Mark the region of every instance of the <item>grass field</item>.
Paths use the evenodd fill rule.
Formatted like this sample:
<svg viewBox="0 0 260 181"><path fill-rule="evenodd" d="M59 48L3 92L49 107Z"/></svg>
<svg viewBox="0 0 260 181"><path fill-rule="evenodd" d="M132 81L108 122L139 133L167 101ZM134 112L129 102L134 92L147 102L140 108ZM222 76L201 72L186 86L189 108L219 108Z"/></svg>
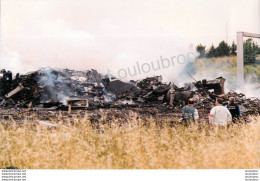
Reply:
<svg viewBox="0 0 260 181"><path fill-rule="evenodd" d="M134 115L129 115L129 123L119 125L115 119L113 124L107 125L99 125L98 129L93 127L87 117L80 119L75 119L75 125L66 125L56 124L56 128L51 129L40 125L35 126L28 123L19 126L15 125L10 126L8 122L0 124L0 168L4 168L12 166L21 169L201 169L205 168L210 169L222 169L233 168L240 169L259 168L260 121L260 117L254 117L250 124L238 125L232 125L228 130L223 130L205 126L201 128L194 126L188 128L183 126L171 127L164 123L160 126L154 124L155 120L150 117L149 124L145 124Z"/></svg>
<svg viewBox="0 0 260 181"><path fill-rule="evenodd" d="M227 80L229 85L234 84L234 82L236 82L237 69L236 65L237 57L235 56L232 56L228 57L208 58L197 58L194 63L194 64L196 71L196 77L198 77L198 79L208 77L213 78L213 79L219 76L223 76L228 79ZM257 58L257 60L256 64L252 65L245 65L244 68L245 78L248 82L253 83L259 84L260 86L260 54Z"/></svg>

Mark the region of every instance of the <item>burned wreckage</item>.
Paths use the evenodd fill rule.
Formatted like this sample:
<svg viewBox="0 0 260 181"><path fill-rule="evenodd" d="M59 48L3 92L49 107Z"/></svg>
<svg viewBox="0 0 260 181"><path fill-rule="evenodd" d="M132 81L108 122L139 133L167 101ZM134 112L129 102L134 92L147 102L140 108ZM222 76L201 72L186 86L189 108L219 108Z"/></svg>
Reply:
<svg viewBox="0 0 260 181"><path fill-rule="evenodd" d="M182 107L185 105L188 98L194 98L196 108L200 111L208 112L214 106L215 98L222 97L227 104L229 97L235 97L237 103L241 105L244 117L249 114L259 114L260 110L260 103L259 99L254 98L246 98L244 94L240 93L232 92L225 94L224 89L225 78L221 77L211 80L193 81L195 82L187 83L182 87L177 87L173 82L169 83L163 83L161 76L150 77L139 81L131 81L127 83L117 79L115 77L111 78L105 75L99 74L96 70L82 71L78 71L66 69L60 69L42 68L42 69L22 75L17 74L13 79L12 72L3 70L0 79L0 108L21 108L32 107L46 109L44 108L65 109L72 108L77 109L116 108L121 108L125 107L141 109L145 107L154 107L161 111L166 110L169 112L180 112Z"/></svg>

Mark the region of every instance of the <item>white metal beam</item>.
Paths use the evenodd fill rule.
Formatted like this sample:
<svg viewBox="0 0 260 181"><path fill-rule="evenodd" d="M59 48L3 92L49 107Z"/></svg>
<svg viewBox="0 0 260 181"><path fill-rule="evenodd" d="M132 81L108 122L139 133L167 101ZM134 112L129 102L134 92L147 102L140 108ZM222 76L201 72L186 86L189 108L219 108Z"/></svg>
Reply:
<svg viewBox="0 0 260 181"><path fill-rule="evenodd" d="M260 34L250 33L246 32L242 32L244 37L249 37L256 38L260 38Z"/></svg>
<svg viewBox="0 0 260 181"><path fill-rule="evenodd" d="M243 32L237 32L237 86L240 87L243 85L244 81L244 68L243 51Z"/></svg>

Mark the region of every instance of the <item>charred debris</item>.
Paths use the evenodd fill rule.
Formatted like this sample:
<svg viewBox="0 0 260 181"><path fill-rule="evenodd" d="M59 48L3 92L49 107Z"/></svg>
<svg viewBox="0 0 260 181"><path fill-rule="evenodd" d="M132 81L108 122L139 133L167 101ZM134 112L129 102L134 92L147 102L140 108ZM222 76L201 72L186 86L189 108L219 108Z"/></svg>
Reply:
<svg viewBox="0 0 260 181"><path fill-rule="evenodd" d="M187 83L182 87L177 87L174 82L168 83L164 83L161 76L150 77L139 81L122 82L114 77L111 81L109 77L99 74L96 70L80 71L65 69L58 69L44 68L39 70L22 75L17 74L13 79L12 72L3 70L0 82L0 107L5 108L26 108L31 107L41 109L83 109L110 108L136 108L140 109L150 107L156 108L160 110L170 110L170 112L179 112L186 103L188 98L194 98L196 103L195 106L200 110L210 110L213 106L217 97L222 97L227 104L229 97L235 97L237 103L241 105L244 115L260 113L260 100L256 98L246 98L243 93L229 92L225 94L224 89L225 80L222 76L212 80L204 80Z"/></svg>

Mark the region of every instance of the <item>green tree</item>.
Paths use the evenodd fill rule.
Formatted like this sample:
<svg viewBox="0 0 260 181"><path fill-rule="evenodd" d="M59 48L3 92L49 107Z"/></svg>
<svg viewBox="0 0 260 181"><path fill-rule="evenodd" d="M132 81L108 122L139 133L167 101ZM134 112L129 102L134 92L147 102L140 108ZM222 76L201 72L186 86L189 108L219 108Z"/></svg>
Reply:
<svg viewBox="0 0 260 181"><path fill-rule="evenodd" d="M244 41L243 45L244 55L244 61L245 65L251 64L255 64L256 62L256 57L259 50L259 47L251 38Z"/></svg>
<svg viewBox="0 0 260 181"><path fill-rule="evenodd" d="M237 46L234 42L233 40L231 47L231 53L230 54L234 56L237 55L236 49L237 51Z"/></svg>
<svg viewBox="0 0 260 181"><path fill-rule="evenodd" d="M196 48L196 50L199 54L200 53L199 59L200 58L205 57L206 50L206 46L204 46L201 44L199 44Z"/></svg>
<svg viewBox="0 0 260 181"><path fill-rule="evenodd" d="M206 56L210 58L213 57L217 57L217 51L213 44L212 44L209 50L208 50L206 55L208 55Z"/></svg>
<svg viewBox="0 0 260 181"><path fill-rule="evenodd" d="M229 56L230 54L231 47L224 41L222 41L222 43L221 41L216 49L217 51L217 55L222 57L223 56Z"/></svg>

